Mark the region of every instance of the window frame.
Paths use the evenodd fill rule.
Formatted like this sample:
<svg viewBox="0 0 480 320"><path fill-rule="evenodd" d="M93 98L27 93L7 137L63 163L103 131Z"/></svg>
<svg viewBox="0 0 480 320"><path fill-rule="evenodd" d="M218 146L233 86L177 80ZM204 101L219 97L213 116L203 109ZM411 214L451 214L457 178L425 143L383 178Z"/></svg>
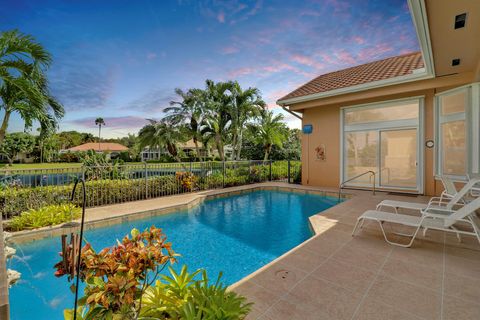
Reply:
<svg viewBox="0 0 480 320"><path fill-rule="evenodd" d="M435 131L434 135L435 139L435 160L434 173L436 180L442 176L446 176L456 181L467 181L469 176L479 175L480 161L480 157L479 152L480 148L480 110L480 83L473 83L438 93L435 95L434 104L434 124ZM442 155L443 149L443 143L441 131L441 125L450 122L459 121L462 120L465 122L465 144L466 148L465 153L465 170L464 175L443 174L443 159ZM454 95L465 91L465 111L461 113L456 113L445 115L441 115L442 102L442 97Z"/></svg>

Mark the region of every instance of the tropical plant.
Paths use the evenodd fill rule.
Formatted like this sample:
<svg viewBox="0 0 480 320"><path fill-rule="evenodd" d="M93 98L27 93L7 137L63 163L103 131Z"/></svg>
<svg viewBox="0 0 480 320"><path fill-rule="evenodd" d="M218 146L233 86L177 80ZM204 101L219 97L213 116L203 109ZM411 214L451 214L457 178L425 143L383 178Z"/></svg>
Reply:
<svg viewBox="0 0 480 320"><path fill-rule="evenodd" d="M232 132L232 145L233 149L232 156L232 160L241 160L241 152L243 144L243 135L248 121L254 119L259 116L264 109L266 105L262 99L259 90L256 88L249 88L243 91L242 89L237 81L231 82L229 90L231 94L231 100L228 109L232 122L231 128Z"/></svg>
<svg viewBox="0 0 480 320"><path fill-rule="evenodd" d="M178 274L173 268L169 267L170 276L164 275L151 287L146 290L143 299L141 316L150 319L178 319L193 320L216 319L235 320L242 319L249 313L252 303L247 303L245 298L231 291L227 291L227 287L221 283L221 273L218 277L216 283L210 284L205 270L198 270L190 274L184 264ZM197 274L201 274L201 278L196 281Z"/></svg>
<svg viewBox="0 0 480 320"><path fill-rule="evenodd" d="M99 128L98 140L99 146L99 150L100 152L101 135L101 129L102 125L105 126L105 122L103 118L99 117L95 119L95 126L96 124Z"/></svg>
<svg viewBox="0 0 480 320"><path fill-rule="evenodd" d="M122 241L110 248L106 248L97 253L88 242L81 250L81 264L79 277L85 284L84 295L79 301L80 306L83 306L82 315L85 319L138 319L142 308L142 298L147 290L156 280L160 273L168 263L174 263L176 255L161 230L153 226L142 232L136 229L132 229L131 236L125 236ZM56 270L55 275L60 277L68 274L63 260L55 265ZM72 316L73 311L63 313L68 317Z"/></svg>
<svg viewBox="0 0 480 320"><path fill-rule="evenodd" d="M231 116L228 111L228 107L231 98L228 93L231 83L223 82L216 83L211 80L206 80L205 96L204 97L205 101L204 116L201 127L201 133L208 140L212 140L216 147L221 161L225 160L224 150L225 142L228 141L229 137L231 122Z"/></svg>
<svg viewBox="0 0 480 320"><path fill-rule="evenodd" d="M221 283L221 272L214 285L208 285L208 280L206 272L202 271L202 280L196 282L190 291L192 296L183 307L180 314L180 319L191 320L217 319L234 320L243 319L247 316L251 309L252 304L247 302L245 297L239 295L234 292L228 290L226 286Z"/></svg>
<svg viewBox="0 0 480 320"><path fill-rule="evenodd" d="M178 88L174 91L181 99L181 101L171 101L170 106L163 111L167 113L166 119L175 125L180 125L184 126L187 135L192 138L195 145L196 154L202 162L203 160L201 154L199 143L201 140L201 123L203 120L203 111L205 107L204 99L205 93L199 89L191 89L186 92Z"/></svg>
<svg viewBox="0 0 480 320"><path fill-rule="evenodd" d="M109 158L107 153L98 153L92 150L89 150L85 153L80 154L80 160L84 168L85 176L86 180L113 179L121 179L126 177L126 173L122 169L123 160L119 159L115 159L113 160Z"/></svg>
<svg viewBox="0 0 480 320"><path fill-rule="evenodd" d="M42 207L39 209L31 209L22 213L8 221L6 229L13 231L19 231L28 229L32 229L59 224L70 221L79 217L81 213L80 208L75 206L72 204L61 204L59 205L50 205Z"/></svg>
<svg viewBox="0 0 480 320"><path fill-rule="evenodd" d="M178 148L178 143L185 142L186 138L184 127L173 124L171 119L164 119L160 121L151 119L147 119L150 123L141 128L138 137L138 143L140 148L149 147L151 148L166 149L171 156L179 163L181 160Z"/></svg>
<svg viewBox="0 0 480 320"><path fill-rule="evenodd" d="M202 271L198 270L192 273L189 273L186 265L183 265L179 274L172 267L168 267L170 275L163 275L152 286L146 289L142 299L142 305L141 316L156 319L163 319L167 317L174 319L178 319L183 307L192 296L190 290L195 281L195 277Z"/></svg>
<svg viewBox="0 0 480 320"><path fill-rule="evenodd" d="M58 119L62 117L64 113L62 105L50 94L45 74L51 62L51 56L33 37L23 34L16 30L0 33L0 110L4 111L3 119L0 128L0 145L3 142L8 126L11 115L17 112L25 123L25 127L31 127L34 121L38 121L42 130L49 130L56 127Z"/></svg>
<svg viewBox="0 0 480 320"><path fill-rule="evenodd" d="M264 153L264 161L268 160L273 146L275 145L281 149L283 145L283 141L287 140L288 134L288 130L283 120L284 118L282 114L274 115L273 111L265 110L261 115L258 124L250 125L250 129L255 137L257 143L263 145Z"/></svg>
<svg viewBox="0 0 480 320"><path fill-rule="evenodd" d="M0 144L0 154L4 155L8 160L10 164L12 164L16 156L21 153L28 153L32 152L35 146L35 137L27 133L18 132L16 133L7 134L4 139L3 143Z"/></svg>

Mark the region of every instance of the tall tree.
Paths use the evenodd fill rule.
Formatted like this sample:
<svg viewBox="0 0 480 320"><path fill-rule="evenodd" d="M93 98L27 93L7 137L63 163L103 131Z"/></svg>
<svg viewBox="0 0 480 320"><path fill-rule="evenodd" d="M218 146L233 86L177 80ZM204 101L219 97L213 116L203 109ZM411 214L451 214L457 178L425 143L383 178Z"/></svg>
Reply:
<svg viewBox="0 0 480 320"><path fill-rule="evenodd" d="M183 125L186 129L187 133L192 139L195 145L197 156L202 162L203 159L199 144L202 139L201 127L201 123L203 120L203 113L205 106L205 92L200 89L191 89L186 92L178 88L174 91L181 99L181 101L170 101L170 107L165 108L164 112L167 113L166 118L174 124L177 125ZM205 144L203 148L206 148Z"/></svg>
<svg viewBox="0 0 480 320"><path fill-rule="evenodd" d="M228 109L229 104L231 99L228 91L232 84L225 82L220 82L216 83L211 80L206 80L206 86L204 100L204 116L201 127L201 133L206 137L204 138L213 140L216 147L221 161L225 160L224 150L225 142L228 141L229 137L231 122L231 116Z"/></svg>
<svg viewBox="0 0 480 320"><path fill-rule="evenodd" d="M105 123L105 122L103 118L99 117L97 119L96 117L95 123L99 128L98 142L99 146L99 150L100 152L101 135L101 130L102 124L104 127Z"/></svg>
<svg viewBox="0 0 480 320"><path fill-rule="evenodd" d="M138 143L140 148L149 147L151 148L166 149L171 156L179 163L181 160L178 149L178 144L185 141L185 134L181 127L173 125L174 124L165 119L159 121L151 119L146 119L150 122L139 130Z"/></svg>
<svg viewBox="0 0 480 320"><path fill-rule="evenodd" d="M3 119L0 126L0 144L4 141L10 118L13 113L18 113L25 123L25 127L31 127L34 121L38 121L42 130L50 130L56 126L58 119L63 116L64 110L61 104L50 94L45 74L51 62L51 56L45 49L30 36L25 35L15 30L0 33L0 110L4 111Z"/></svg>
<svg viewBox="0 0 480 320"><path fill-rule="evenodd" d="M258 117L264 109L266 105L264 101L262 100L260 92L257 88L250 88L243 90L237 81L230 82L230 102L228 106L228 111L231 116L232 145L233 151L231 157L232 160L240 160L241 156L241 151L243 143L243 135L248 121Z"/></svg>
<svg viewBox="0 0 480 320"><path fill-rule="evenodd" d="M265 110L261 115L260 119L257 124L249 126L254 134L258 143L262 144L264 149L264 161L268 160L270 154L274 145L282 149L283 143L288 137L288 129L285 124L283 115L281 114L274 115L273 111Z"/></svg>

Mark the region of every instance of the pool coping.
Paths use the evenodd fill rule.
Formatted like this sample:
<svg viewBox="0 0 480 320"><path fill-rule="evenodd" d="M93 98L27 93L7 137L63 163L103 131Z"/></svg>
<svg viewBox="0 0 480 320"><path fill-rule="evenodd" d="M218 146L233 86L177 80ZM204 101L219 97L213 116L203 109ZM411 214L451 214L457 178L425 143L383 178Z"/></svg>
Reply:
<svg viewBox="0 0 480 320"><path fill-rule="evenodd" d="M85 230L89 230L147 218L171 213L178 211L186 210L199 205L205 201L221 197L224 197L262 190L268 190L285 191L334 197L338 197L338 192L328 188L320 189L307 186L290 184L278 182L267 182L241 186L210 190L137 201L105 206L90 208L86 210ZM78 231L78 224L74 225L70 222L59 225L51 226L30 230L24 230L10 233L9 242L17 244L69 234ZM309 217L309 223L313 233L312 237L317 234L324 228L324 224L318 224L314 217L318 216L322 211L316 213ZM136 206L144 203L150 201L155 208L143 210L135 210ZM342 193L340 198L348 200L353 197L353 193ZM118 208L123 209L127 208L127 212L111 214L107 211L113 211ZM78 223L81 219L77 219L72 222ZM348 201L344 201L334 206L340 205ZM286 254L297 247L297 246L285 253ZM99 212L98 216L92 216ZM273 261L263 267L268 266Z"/></svg>

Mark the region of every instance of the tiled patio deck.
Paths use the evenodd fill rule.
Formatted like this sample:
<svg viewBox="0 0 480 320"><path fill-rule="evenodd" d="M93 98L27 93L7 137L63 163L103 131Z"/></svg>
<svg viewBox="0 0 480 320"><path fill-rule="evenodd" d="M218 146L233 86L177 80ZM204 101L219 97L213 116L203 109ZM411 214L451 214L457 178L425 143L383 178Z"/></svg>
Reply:
<svg viewBox="0 0 480 320"><path fill-rule="evenodd" d="M400 248L386 244L376 223L367 224L352 238L351 232L358 216L365 210L375 208L376 204L385 198L412 201L427 201L422 197L393 196L381 193L374 196L369 192L354 191L355 197L316 216L311 219L317 235L234 286L234 290L247 296L255 304L248 319L303 319L456 319L480 319L480 244L473 237L464 237L460 244L454 235L429 230L426 237L416 241L412 248Z"/></svg>

